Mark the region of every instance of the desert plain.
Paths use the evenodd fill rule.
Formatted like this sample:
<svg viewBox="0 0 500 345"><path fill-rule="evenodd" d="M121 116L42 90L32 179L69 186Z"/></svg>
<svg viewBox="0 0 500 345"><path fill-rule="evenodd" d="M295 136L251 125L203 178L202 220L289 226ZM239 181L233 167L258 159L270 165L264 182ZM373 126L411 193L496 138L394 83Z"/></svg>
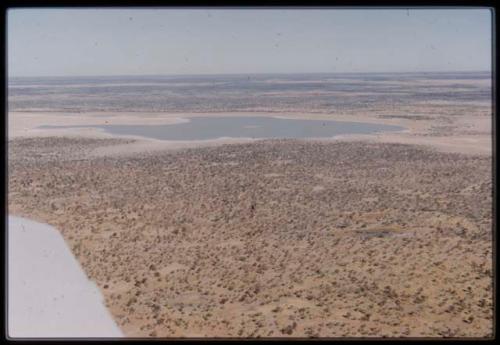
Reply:
<svg viewBox="0 0 500 345"><path fill-rule="evenodd" d="M104 80L9 80L8 155L8 213L56 226L89 278L97 284L114 319L127 337L489 337L493 336L492 178L492 121L491 76L487 73L429 74L254 76ZM104 124L139 125L175 124L196 116L251 116L367 122L403 126L405 131L314 139L223 139L188 141L165 141L133 136L116 136L91 126ZM86 125L78 128L42 129L43 125Z"/></svg>

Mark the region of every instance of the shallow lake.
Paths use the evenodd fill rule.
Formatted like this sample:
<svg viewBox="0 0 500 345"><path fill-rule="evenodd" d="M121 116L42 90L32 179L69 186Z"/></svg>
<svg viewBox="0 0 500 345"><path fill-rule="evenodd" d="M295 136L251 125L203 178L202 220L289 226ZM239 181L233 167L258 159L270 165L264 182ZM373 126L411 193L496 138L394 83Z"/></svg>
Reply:
<svg viewBox="0 0 500 345"><path fill-rule="evenodd" d="M207 140L225 137L236 138L253 138L257 139L274 138L328 138L348 134L370 134L380 132L400 131L405 128L398 126L353 122L325 120L289 119L270 117L191 117L188 122L166 125L89 125L67 126L43 126L37 127L46 129L63 128L98 128L115 135L139 136L161 140Z"/></svg>

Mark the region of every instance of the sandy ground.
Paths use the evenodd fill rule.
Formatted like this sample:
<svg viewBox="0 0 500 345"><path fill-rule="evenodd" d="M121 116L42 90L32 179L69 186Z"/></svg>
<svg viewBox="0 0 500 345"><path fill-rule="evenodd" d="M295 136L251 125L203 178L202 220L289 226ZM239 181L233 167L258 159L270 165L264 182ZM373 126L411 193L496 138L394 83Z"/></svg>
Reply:
<svg viewBox="0 0 500 345"><path fill-rule="evenodd" d="M405 126L405 132L370 135L348 135L327 139L304 141L263 141L248 139L221 139L201 141L163 141L137 137L116 137L93 128L50 130L36 128L41 125L174 124L195 116L228 116L228 113L121 113L10 112L8 120L9 154L9 212L51 224L59 229L88 276L97 284L112 315L126 336L177 337L207 336L254 337L383 337L487 337L492 335L491 189L492 119L483 109L469 116L456 114L449 110L421 115L415 106L409 115L385 115L382 111L351 115L265 112L231 112L230 116L267 116L365 122Z"/></svg>
<svg viewBox="0 0 500 345"><path fill-rule="evenodd" d="M492 188L492 135L491 79L488 73L454 73L442 75L345 75L228 77L164 79L153 78L44 81L9 80L8 151L9 213L47 223L59 231L90 280L95 283L104 297L105 305L125 336L140 337L477 337L493 337ZM405 132L346 136L311 141L289 140L256 141L237 139L168 142L136 137L117 138L96 129L37 130L40 125L174 124L195 116L229 116L265 116L379 123L404 126Z"/></svg>
<svg viewBox="0 0 500 345"><path fill-rule="evenodd" d="M122 337L123 335L103 303L103 297L98 287L89 280L69 249L59 231L47 225L22 218L9 216L8 228L8 335L12 338L30 338L115 337Z"/></svg>
<svg viewBox="0 0 500 345"><path fill-rule="evenodd" d="M491 155L492 151L492 135L464 135L436 137L412 136L406 134L384 133L385 134L369 135L354 135L350 136L348 135L335 138L334 140L351 141L366 141L382 143L401 143L419 145L431 147L441 152L458 153L468 154Z"/></svg>
<svg viewBox="0 0 500 345"><path fill-rule="evenodd" d="M357 141L307 142L290 140L203 147L128 156L94 154L102 148L125 147L132 140L41 137L37 138L16 138L9 142L9 212L46 222L58 228L87 274L103 292L107 306L126 336L155 337L201 336L246 337L490 337L493 333L491 156L446 153L422 146Z"/></svg>
<svg viewBox="0 0 500 345"><path fill-rule="evenodd" d="M299 119L326 119L344 121L376 123L402 126L407 129L400 133L387 133L372 135L348 135L334 138L329 140L369 141L383 143L405 143L429 146L443 152L454 152L458 153L491 155L492 145L492 138L491 134L492 122L491 116L467 116L439 117L422 120L399 118L382 118L368 113L361 115L307 114L294 113L286 114L268 113L264 112L254 113L245 112L235 113L231 112L230 116L270 116ZM187 121L189 117L202 116L225 116L229 114L199 113L170 114L166 113L109 113L97 113L23 112L10 112L8 120L8 138L62 136L96 138L112 138L113 136L98 129L90 128L66 129L36 129L43 125L95 125L114 124L128 125L148 123L152 125L159 124L172 124ZM135 141L118 146L110 147L95 150L95 155L127 155L150 151L157 151L190 147L211 146L232 143L253 141L249 139L222 139L199 141L162 141L139 137L127 136ZM452 132L446 127L440 129L443 121L453 123L454 127ZM438 128L437 133L432 132L434 128Z"/></svg>

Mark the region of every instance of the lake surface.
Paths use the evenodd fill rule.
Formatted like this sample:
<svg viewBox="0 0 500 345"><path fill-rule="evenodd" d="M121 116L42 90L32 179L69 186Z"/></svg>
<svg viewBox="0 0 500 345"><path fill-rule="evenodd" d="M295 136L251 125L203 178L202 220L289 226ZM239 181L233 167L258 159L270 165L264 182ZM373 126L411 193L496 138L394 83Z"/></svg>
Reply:
<svg viewBox="0 0 500 345"><path fill-rule="evenodd" d="M75 128L98 128L115 135L139 136L161 140L173 140L177 141L188 140L206 140L226 137L235 138L253 138L257 139L282 138L295 138L299 139L314 138L328 138L348 134L371 134L381 132L402 131L403 127L398 126L353 122L319 120L289 119L270 117L194 117L188 122L166 125L90 125L68 126L43 126L37 127L46 129Z"/></svg>

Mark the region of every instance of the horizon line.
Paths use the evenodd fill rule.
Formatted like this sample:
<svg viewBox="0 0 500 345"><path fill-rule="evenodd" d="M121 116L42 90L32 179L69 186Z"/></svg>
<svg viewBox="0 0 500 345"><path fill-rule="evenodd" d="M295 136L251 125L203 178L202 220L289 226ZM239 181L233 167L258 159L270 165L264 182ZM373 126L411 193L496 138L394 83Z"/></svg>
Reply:
<svg viewBox="0 0 500 345"><path fill-rule="evenodd" d="M113 74L105 75L107 74L98 75L100 74L86 75L38 75L8 76L7 79L16 78L80 78L105 77L175 77L190 76L194 77L217 76L238 76L261 75L305 75L328 74L383 74L428 74L432 73L441 74L464 73L492 73L492 69L488 70L457 70L435 71L369 71L331 72L262 72L240 73L197 73L161 74Z"/></svg>

